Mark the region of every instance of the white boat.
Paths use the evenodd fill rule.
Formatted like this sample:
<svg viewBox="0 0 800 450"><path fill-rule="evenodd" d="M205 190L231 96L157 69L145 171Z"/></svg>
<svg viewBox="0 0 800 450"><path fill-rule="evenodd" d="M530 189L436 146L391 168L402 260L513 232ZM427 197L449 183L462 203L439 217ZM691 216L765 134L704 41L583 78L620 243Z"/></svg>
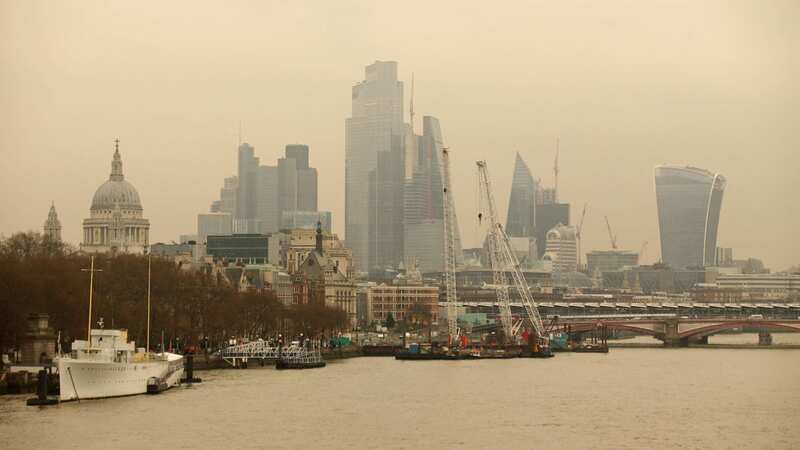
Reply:
<svg viewBox="0 0 800 450"><path fill-rule="evenodd" d="M57 361L60 386L60 401L113 397L141 394L148 392L148 385L156 384L160 391L179 384L184 371L183 356L166 352L158 354L149 352L150 318L150 261L148 260L147 319L147 343L145 348L136 348L133 341L129 342L127 330L121 329L103 329L102 317L98 323L101 329L91 329L92 314L93 281L94 273L102 270L94 268L94 256L91 256L91 269L83 269L90 272L89 307L89 324L87 328L87 340L74 340L69 354L59 356Z"/></svg>
<svg viewBox="0 0 800 450"><path fill-rule="evenodd" d="M165 383L168 388L180 384L184 369L182 356L170 353L157 354L145 352L143 348L136 349L133 341L127 343L127 330L92 329L90 346L85 340L73 341L71 353L58 358L58 365L60 385L60 401L66 401L80 399L100 398L142 394L147 392L148 380L153 377Z"/></svg>

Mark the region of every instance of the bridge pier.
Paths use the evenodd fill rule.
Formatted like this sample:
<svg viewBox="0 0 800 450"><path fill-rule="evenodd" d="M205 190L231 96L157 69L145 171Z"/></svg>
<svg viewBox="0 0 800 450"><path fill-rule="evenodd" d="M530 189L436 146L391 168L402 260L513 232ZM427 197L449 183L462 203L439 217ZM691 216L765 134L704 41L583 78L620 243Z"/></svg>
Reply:
<svg viewBox="0 0 800 450"><path fill-rule="evenodd" d="M675 336L676 337L665 337L663 341L664 343L664 347L688 347L689 343L689 338L683 338Z"/></svg>
<svg viewBox="0 0 800 450"><path fill-rule="evenodd" d="M663 341L665 347L688 347L688 338L683 338L679 336L678 329L678 318L667 318L664 323L664 330Z"/></svg>
<svg viewBox="0 0 800 450"><path fill-rule="evenodd" d="M758 345L763 346L767 346L772 345L772 337L771 333L767 330L762 328L759 332L759 340Z"/></svg>

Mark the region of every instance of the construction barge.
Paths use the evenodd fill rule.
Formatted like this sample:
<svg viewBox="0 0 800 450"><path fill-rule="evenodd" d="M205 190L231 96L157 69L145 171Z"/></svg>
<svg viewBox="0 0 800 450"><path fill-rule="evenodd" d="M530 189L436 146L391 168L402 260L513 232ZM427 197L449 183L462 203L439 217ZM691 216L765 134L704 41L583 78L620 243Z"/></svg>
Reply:
<svg viewBox="0 0 800 450"><path fill-rule="evenodd" d="M395 360L423 361L440 360L471 360L494 359L533 358L548 358L554 356L548 347L530 347L522 345L511 345L499 346L495 345L485 346L470 346L463 348L452 348L428 344L411 344L406 348L395 354Z"/></svg>

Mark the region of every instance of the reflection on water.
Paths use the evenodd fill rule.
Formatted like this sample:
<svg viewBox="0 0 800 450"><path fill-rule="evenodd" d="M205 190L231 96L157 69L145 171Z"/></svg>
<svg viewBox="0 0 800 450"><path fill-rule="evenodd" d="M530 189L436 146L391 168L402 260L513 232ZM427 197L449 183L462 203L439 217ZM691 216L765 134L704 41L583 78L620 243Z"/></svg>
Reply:
<svg viewBox="0 0 800 450"><path fill-rule="evenodd" d="M758 344L758 333L736 333L734 334L720 334L709 336L709 344ZM800 333L772 333L773 341L773 345L788 344L800 345Z"/></svg>
<svg viewBox="0 0 800 450"><path fill-rule="evenodd" d="M142 396L71 403L43 409L25 406L21 396L0 398L0 439L4 448L331 448L535 448L562 449L589 448L626 449L659 448L745 448L796 449L800 440L800 350L686 349L614 349L608 354L561 354L549 360L525 359L478 361L399 362L389 358L362 358L331 362L326 369L278 372L270 368L202 372L204 383L154 396Z"/></svg>
<svg viewBox="0 0 800 450"><path fill-rule="evenodd" d="M758 345L758 333L725 333L709 336L709 344L747 344ZM800 345L800 333L772 333L773 341L773 345ZM661 345L663 342L651 336L634 336L626 339L608 340L611 342L630 343L653 344Z"/></svg>

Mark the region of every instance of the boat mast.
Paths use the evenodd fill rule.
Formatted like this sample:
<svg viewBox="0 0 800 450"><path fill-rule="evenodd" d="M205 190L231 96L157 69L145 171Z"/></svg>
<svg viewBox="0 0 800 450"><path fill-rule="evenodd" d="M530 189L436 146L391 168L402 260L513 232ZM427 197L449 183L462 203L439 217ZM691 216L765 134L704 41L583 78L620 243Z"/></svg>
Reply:
<svg viewBox="0 0 800 450"><path fill-rule="evenodd" d="M89 302L88 314L87 335L87 349L91 348L91 337L92 315L93 288L93 276L95 272L101 272L103 269L94 269L94 255L92 255L91 260L90 269L82 269L80 270L86 272L86 271L90 272L90 279Z"/></svg>
<svg viewBox="0 0 800 450"><path fill-rule="evenodd" d="M146 347L146 351L149 355L150 349L150 330L151 296L151 255L148 255L148 275L147 298L147 328Z"/></svg>

